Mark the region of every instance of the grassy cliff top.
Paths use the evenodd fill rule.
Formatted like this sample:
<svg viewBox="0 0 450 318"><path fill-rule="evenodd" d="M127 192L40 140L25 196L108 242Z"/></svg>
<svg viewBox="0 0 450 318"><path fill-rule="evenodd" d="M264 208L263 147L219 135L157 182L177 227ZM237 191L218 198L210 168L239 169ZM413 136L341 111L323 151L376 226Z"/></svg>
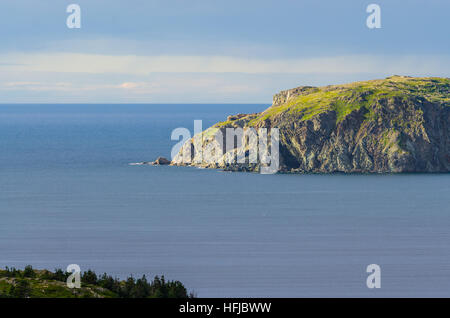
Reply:
<svg viewBox="0 0 450 318"><path fill-rule="evenodd" d="M438 103L450 106L450 78L425 77L392 76L384 79L365 81L339 85L332 85L320 87L300 87L295 89L284 91L279 94L275 95L274 104L263 112L258 114L254 114L238 119L242 122L244 120L248 126L254 126L261 122L279 115L288 113L300 115L300 120L307 120L321 113L329 111L336 111L338 122L342 120L353 111L364 107L368 109L370 114L371 108L375 105L377 100L393 98L422 98L434 103ZM233 119L217 124L216 127L233 126ZM283 94L282 103L275 103L275 98Z"/></svg>

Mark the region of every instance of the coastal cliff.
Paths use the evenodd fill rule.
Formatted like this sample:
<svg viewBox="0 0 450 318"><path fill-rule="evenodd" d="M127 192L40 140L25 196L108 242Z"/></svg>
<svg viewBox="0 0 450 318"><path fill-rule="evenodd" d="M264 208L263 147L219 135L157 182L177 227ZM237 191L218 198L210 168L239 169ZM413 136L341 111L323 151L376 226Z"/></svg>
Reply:
<svg viewBox="0 0 450 318"><path fill-rule="evenodd" d="M274 96L272 106L260 113L229 116L226 121L218 123L202 133L200 138L193 138L184 144L183 148L191 148L191 162L183 161L183 150L172 159L172 165L187 165L238 171L258 171L262 168L260 163L231 163L224 160L230 153L224 152L221 160L210 160L205 153L199 151L200 147L205 148L216 142L218 133L225 135L226 128L279 128L279 172L300 172L322 173L341 172L350 173L450 172L450 78L423 78L400 76L392 76L385 79L319 87L304 86L280 92ZM232 150L233 154L248 154L249 144Z"/></svg>

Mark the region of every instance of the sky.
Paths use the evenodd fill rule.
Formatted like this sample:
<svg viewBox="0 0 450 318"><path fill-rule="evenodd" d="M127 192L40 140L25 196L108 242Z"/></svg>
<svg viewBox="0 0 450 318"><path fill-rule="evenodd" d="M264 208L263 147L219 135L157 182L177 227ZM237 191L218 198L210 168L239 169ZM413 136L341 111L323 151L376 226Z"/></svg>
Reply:
<svg viewBox="0 0 450 318"><path fill-rule="evenodd" d="M380 78L395 75L450 77L450 0L376 0L370 1L348 0L275 0L221 0L0 0L0 103L270 103L273 95L279 91L303 85L319 86ZM381 28L369 29L366 24L367 6L373 2L381 7ZM70 4L78 4L81 9L81 28L68 29L66 22L69 15L66 10Z"/></svg>

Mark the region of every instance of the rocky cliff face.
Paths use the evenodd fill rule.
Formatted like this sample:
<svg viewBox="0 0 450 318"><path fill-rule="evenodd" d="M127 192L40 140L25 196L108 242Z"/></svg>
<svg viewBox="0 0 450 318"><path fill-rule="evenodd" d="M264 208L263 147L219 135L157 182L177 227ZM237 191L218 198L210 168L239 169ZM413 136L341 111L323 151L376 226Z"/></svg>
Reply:
<svg viewBox="0 0 450 318"><path fill-rule="evenodd" d="M225 122L218 123L184 145L184 149L191 149L191 162L184 161L181 152L172 160L172 165L191 165L232 170L259 171L263 165L259 163L235 163L225 160L230 154L247 155L252 143L239 145L231 152L220 153L219 158L211 158L211 152L201 153L198 149L212 146L223 147L216 135L223 133L224 137L226 128L245 128L279 128L279 172L356 172L373 173L402 172L450 172L450 78L418 78L394 76L385 79L322 87L304 86L282 92L274 96L273 105L263 112L256 114L230 116Z"/></svg>

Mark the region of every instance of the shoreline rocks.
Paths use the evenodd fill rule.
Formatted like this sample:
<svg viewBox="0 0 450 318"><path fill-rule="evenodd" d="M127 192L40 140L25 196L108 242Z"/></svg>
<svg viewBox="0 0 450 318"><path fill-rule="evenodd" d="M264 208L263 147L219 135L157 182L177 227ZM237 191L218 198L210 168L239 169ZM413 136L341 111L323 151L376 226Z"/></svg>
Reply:
<svg viewBox="0 0 450 318"><path fill-rule="evenodd" d="M152 165L156 166L165 165L169 165L172 163L167 158L159 156L155 161L148 162L148 161L133 163L128 164L131 165Z"/></svg>

